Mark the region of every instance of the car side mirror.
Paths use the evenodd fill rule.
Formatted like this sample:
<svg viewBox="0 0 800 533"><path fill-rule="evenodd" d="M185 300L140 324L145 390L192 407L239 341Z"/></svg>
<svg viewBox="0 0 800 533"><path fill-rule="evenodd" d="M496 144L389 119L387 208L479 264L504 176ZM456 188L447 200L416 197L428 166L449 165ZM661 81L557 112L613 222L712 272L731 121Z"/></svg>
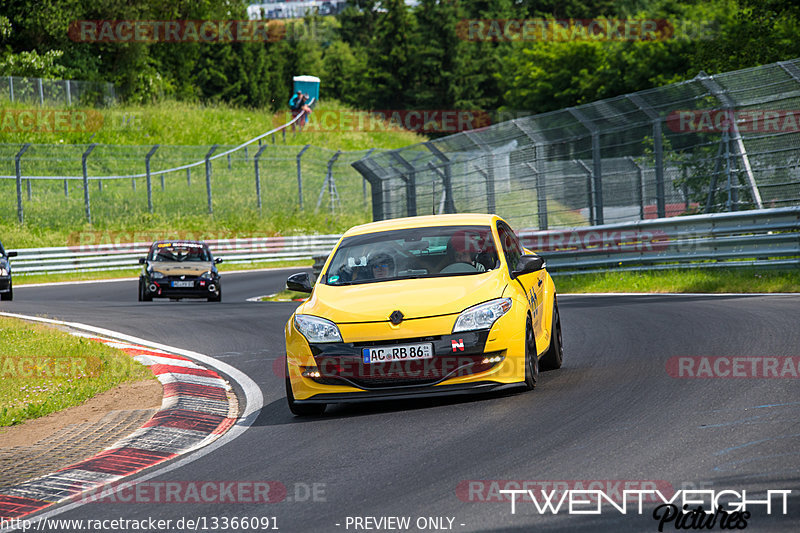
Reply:
<svg viewBox="0 0 800 533"><path fill-rule="evenodd" d="M139 258L138 261L138 263L142 265L146 264L146 258Z"/></svg>
<svg viewBox="0 0 800 533"><path fill-rule="evenodd" d="M9 258L13 257L17 257L18 256L18 252L16 251L10 251L5 255Z"/></svg>
<svg viewBox="0 0 800 533"><path fill-rule="evenodd" d="M214 263L217 264L221 263L223 262L223 258L218 257L214 259Z"/></svg>
<svg viewBox="0 0 800 533"><path fill-rule="evenodd" d="M299 272L301 273L296 273L288 277L286 284L287 289L298 292L311 293L313 289L309 275L307 272Z"/></svg>
<svg viewBox="0 0 800 533"><path fill-rule="evenodd" d="M541 270L545 265L545 260L540 256L533 254L529 254L527 255L522 255L519 259L514 269L511 273L512 279L522 275L535 272Z"/></svg>

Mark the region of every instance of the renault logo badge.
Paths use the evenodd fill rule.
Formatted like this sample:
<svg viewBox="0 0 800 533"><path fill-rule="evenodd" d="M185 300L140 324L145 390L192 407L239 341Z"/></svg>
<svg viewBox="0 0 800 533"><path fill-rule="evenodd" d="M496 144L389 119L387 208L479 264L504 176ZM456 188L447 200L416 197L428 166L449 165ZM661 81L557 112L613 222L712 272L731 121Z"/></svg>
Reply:
<svg viewBox="0 0 800 533"><path fill-rule="evenodd" d="M400 324L403 320L404 316L402 312L398 310L394 310L389 317L389 318L392 324L396 325Z"/></svg>

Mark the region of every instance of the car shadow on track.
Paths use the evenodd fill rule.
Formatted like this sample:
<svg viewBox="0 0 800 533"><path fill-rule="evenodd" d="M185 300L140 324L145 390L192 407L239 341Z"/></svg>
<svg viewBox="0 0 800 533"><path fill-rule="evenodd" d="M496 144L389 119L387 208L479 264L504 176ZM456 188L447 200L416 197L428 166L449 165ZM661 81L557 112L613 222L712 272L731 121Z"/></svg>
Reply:
<svg viewBox="0 0 800 533"><path fill-rule="evenodd" d="M375 401L360 403L333 405L329 405L324 414L318 416L296 417L289 410L285 398L281 398L266 405L262 408L253 426L271 426L312 422L324 420L332 420L385 413L418 410L453 405L467 404L516 396L527 392L522 388L513 390L498 392L488 392L467 396L455 396L436 398L423 398L387 401Z"/></svg>

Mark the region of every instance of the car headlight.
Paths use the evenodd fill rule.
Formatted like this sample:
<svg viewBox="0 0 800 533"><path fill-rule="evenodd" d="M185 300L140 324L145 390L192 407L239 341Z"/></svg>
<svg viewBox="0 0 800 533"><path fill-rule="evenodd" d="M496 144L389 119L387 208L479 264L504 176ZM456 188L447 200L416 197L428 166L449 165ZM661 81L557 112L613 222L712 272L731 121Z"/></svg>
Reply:
<svg viewBox="0 0 800 533"><path fill-rule="evenodd" d="M337 326L331 321L318 317L307 315L296 315L294 319L295 326L300 333L310 342L319 343L342 342L341 336Z"/></svg>
<svg viewBox="0 0 800 533"><path fill-rule="evenodd" d="M209 280L213 279L213 273L210 271L208 271L204 273L198 278L201 279Z"/></svg>
<svg viewBox="0 0 800 533"><path fill-rule="evenodd" d="M166 276L162 273L157 271L153 271L150 273L150 277L153 279L160 279L165 277Z"/></svg>
<svg viewBox="0 0 800 533"><path fill-rule="evenodd" d="M510 310L512 305L512 300L509 298L499 298L469 308L462 312L457 319L452 333L483 329L487 329L491 327L495 321Z"/></svg>
<svg viewBox="0 0 800 533"><path fill-rule="evenodd" d="M0 267L0 276L6 276L9 274L9 270L8 269L4 267Z"/></svg>

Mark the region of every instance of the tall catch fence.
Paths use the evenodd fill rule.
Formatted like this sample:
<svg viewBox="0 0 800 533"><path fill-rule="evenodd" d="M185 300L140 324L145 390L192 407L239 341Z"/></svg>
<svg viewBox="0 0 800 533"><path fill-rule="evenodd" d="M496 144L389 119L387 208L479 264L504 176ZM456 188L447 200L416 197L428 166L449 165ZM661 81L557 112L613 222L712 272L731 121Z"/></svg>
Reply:
<svg viewBox="0 0 800 533"><path fill-rule="evenodd" d="M464 132L395 150L371 154L353 165L371 184L374 220L421 214L464 212L491 212L506 217L517 227L548 228L611 224L690 213L713 213L800 205L800 58L764 66L711 76L702 73L692 80L557 111L508 120L483 129Z"/></svg>
<svg viewBox="0 0 800 533"><path fill-rule="evenodd" d="M116 102L116 94L114 85L106 82L96 82L76 80L63 80L8 76L0 76L0 99L6 99L11 102L38 105L87 106L107 106Z"/></svg>
<svg viewBox="0 0 800 533"><path fill-rule="evenodd" d="M295 146L285 144L290 122L237 146L225 145L190 146L163 145L131 146L94 144L74 145L39 144L0 144L0 219L47 226L80 226L85 222L109 224L139 220L150 213L175 216L214 214L229 217L318 215L358 223L369 220L371 206L365 181L350 164L366 155L372 150L341 152L311 145Z"/></svg>

